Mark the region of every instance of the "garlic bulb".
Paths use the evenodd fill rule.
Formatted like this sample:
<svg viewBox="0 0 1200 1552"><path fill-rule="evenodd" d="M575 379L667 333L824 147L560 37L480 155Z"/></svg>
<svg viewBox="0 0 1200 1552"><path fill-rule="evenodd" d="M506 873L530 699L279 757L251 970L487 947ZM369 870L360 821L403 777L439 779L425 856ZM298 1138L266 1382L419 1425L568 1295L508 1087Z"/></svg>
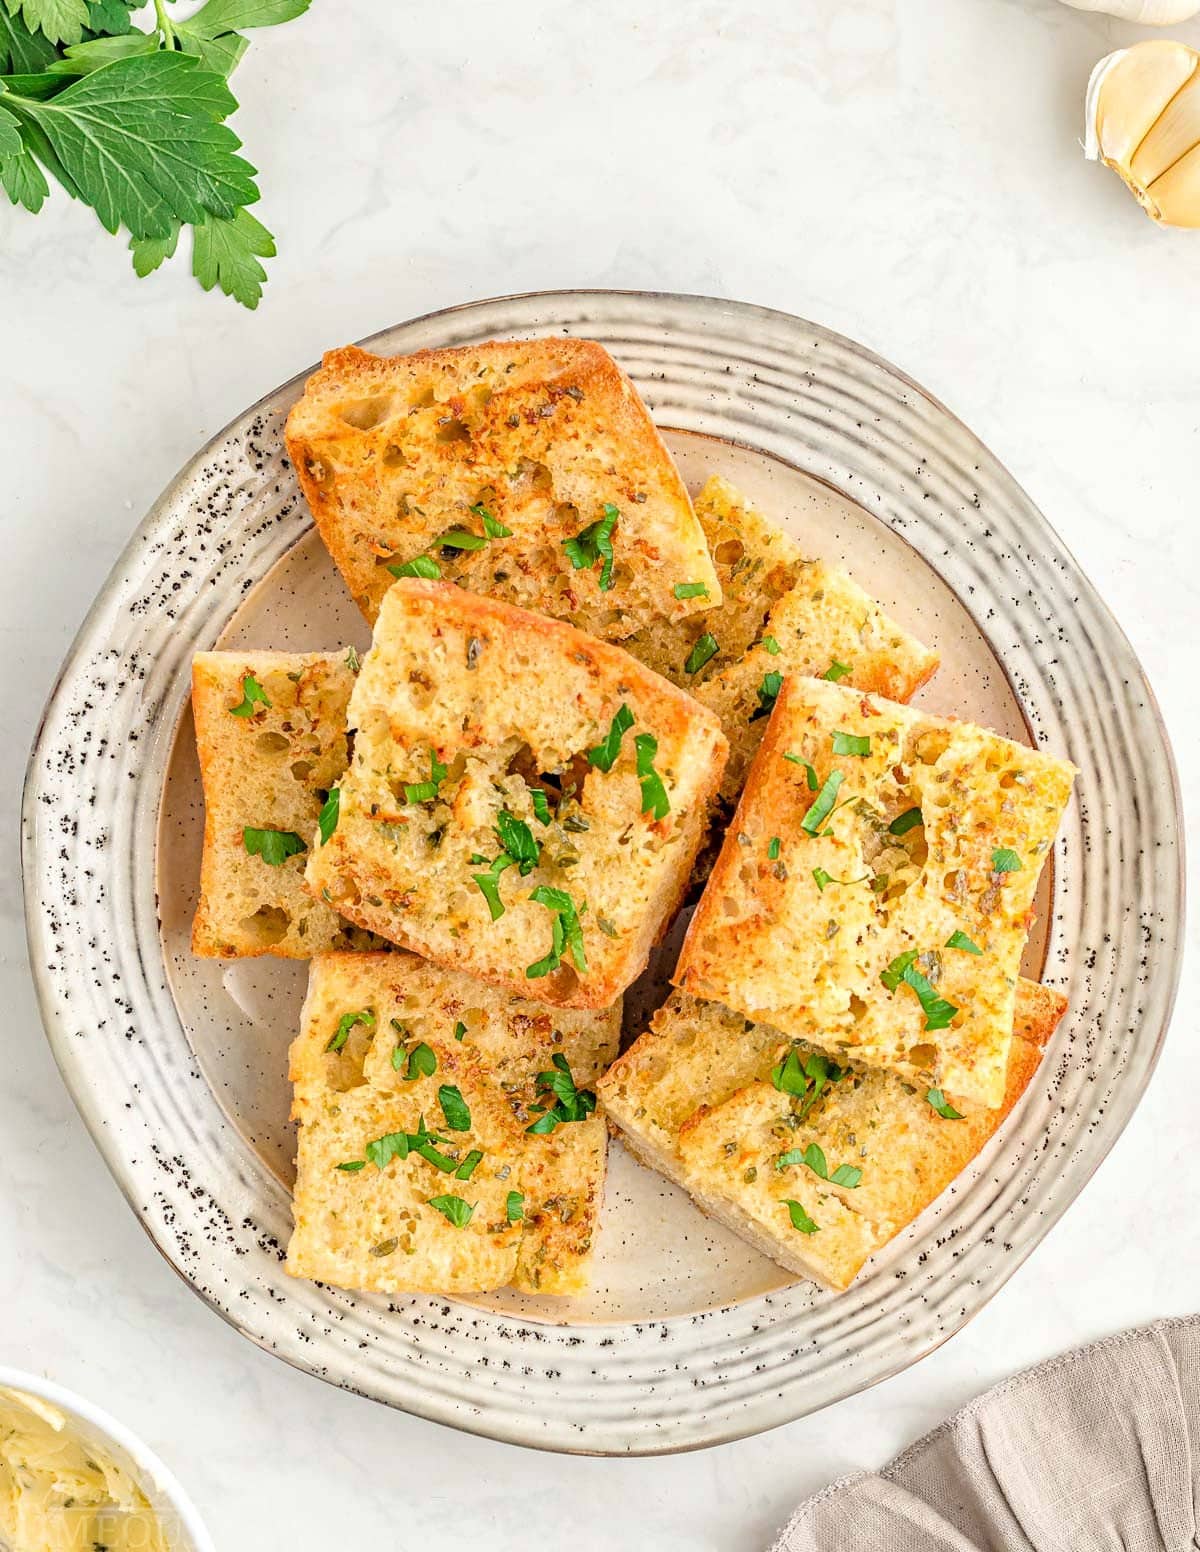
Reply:
<svg viewBox="0 0 1200 1552"><path fill-rule="evenodd" d="M1081 10L1101 12L1133 22L1149 25L1170 25L1190 18L1200 11L1200 0L1065 0L1066 4Z"/></svg>
<svg viewBox="0 0 1200 1552"><path fill-rule="evenodd" d="M1150 215L1163 225L1200 228L1200 53L1184 44L1153 39L1116 52L1103 59L1092 72L1087 92L1085 153L1091 160L1100 160L1119 174Z"/></svg>

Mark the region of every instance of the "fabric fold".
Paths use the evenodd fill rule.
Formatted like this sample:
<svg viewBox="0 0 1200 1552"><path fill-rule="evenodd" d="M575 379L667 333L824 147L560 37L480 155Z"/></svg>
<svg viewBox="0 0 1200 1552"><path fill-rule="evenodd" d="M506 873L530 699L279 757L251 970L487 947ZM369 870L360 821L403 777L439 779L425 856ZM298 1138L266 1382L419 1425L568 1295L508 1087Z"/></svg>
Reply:
<svg viewBox="0 0 1200 1552"><path fill-rule="evenodd" d="M771 1552L1097 1552L1195 1552L1200 1542L1200 1316L1157 1322L1057 1357L996 1386L904 1452L880 1472L845 1478L799 1506Z"/></svg>

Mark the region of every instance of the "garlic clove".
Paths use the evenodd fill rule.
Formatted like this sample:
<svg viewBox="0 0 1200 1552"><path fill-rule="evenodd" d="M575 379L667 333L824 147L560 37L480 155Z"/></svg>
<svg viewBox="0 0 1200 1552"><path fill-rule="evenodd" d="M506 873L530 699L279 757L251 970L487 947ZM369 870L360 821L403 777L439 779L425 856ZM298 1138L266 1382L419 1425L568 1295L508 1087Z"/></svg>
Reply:
<svg viewBox="0 0 1200 1552"><path fill-rule="evenodd" d="M1093 160L1100 156L1108 163L1126 171L1138 149L1164 107L1195 72L1198 61L1195 51L1182 44L1166 40L1153 40L1109 55L1096 66L1089 83L1087 108L1088 154Z"/></svg>
<svg viewBox="0 0 1200 1552"><path fill-rule="evenodd" d="M1200 228L1200 146L1196 146L1173 164L1149 186L1148 195L1156 210L1156 219L1165 224L1179 227Z"/></svg>
<svg viewBox="0 0 1200 1552"><path fill-rule="evenodd" d="M1135 184L1146 189L1200 142L1200 73L1194 73L1167 101L1158 117L1146 132L1129 165Z"/></svg>

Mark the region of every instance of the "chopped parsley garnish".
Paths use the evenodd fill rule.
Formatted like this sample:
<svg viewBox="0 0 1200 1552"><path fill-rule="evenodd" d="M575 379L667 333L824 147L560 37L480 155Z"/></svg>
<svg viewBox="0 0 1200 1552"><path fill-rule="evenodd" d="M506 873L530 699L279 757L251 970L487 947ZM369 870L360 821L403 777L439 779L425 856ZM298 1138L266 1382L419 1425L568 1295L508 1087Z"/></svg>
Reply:
<svg viewBox="0 0 1200 1552"><path fill-rule="evenodd" d="M421 578L429 580L439 579L441 575L440 567L432 557L425 555L418 555L411 560L401 564L389 565L385 568L396 578Z"/></svg>
<svg viewBox="0 0 1200 1552"><path fill-rule="evenodd" d="M639 734L635 736L636 768L642 791L642 814L650 813L655 821L665 818L670 811L670 803L664 783L653 766L658 746L657 739L651 734Z"/></svg>
<svg viewBox="0 0 1200 1552"><path fill-rule="evenodd" d="M917 957L918 950L911 950L903 953L894 958L880 976L881 983L891 992L895 992L901 983L905 971L914 964Z"/></svg>
<svg viewBox="0 0 1200 1552"><path fill-rule="evenodd" d="M808 834L815 837L831 814L835 805L837 794L844 780L844 772L834 770L825 780L811 806L801 821L801 828Z"/></svg>
<svg viewBox="0 0 1200 1552"><path fill-rule="evenodd" d="M765 716L768 716L773 709L782 687L783 675L777 671L771 671L764 674L761 683L756 691L759 705L749 718L751 722Z"/></svg>
<svg viewBox="0 0 1200 1552"><path fill-rule="evenodd" d="M360 671L361 667L361 660L359 654L355 648L352 646L348 648L345 661L347 668L353 673L357 675Z"/></svg>
<svg viewBox="0 0 1200 1552"><path fill-rule="evenodd" d="M834 755L851 756L866 756L870 754L871 744L870 737L865 735L857 735L841 731L835 731L832 736L832 746Z"/></svg>
<svg viewBox="0 0 1200 1552"><path fill-rule="evenodd" d="M812 764L796 754L788 752L783 755L783 759L800 766L804 769L809 790L816 793L819 789L820 783L815 768Z"/></svg>
<svg viewBox="0 0 1200 1552"><path fill-rule="evenodd" d="M536 1087L539 1094L553 1094L555 1104L545 1110L526 1128L527 1132L537 1135L547 1135L559 1124L583 1121L596 1110L596 1096L592 1091L577 1089L566 1057L559 1051L552 1056L553 1069L537 1073Z"/></svg>
<svg viewBox="0 0 1200 1552"><path fill-rule="evenodd" d="M467 1027L465 1023L460 1020L456 1022L453 1032L453 1038L458 1042L462 1041L467 1032Z"/></svg>
<svg viewBox="0 0 1200 1552"><path fill-rule="evenodd" d="M591 569L599 561L603 560L599 583L600 590L606 591L612 589L614 557L612 535L619 517L619 511L612 503L605 503L603 517L585 528L576 536L563 541L563 547L574 569Z"/></svg>
<svg viewBox="0 0 1200 1552"><path fill-rule="evenodd" d="M247 854L260 856L270 866L280 866L289 858L307 851L307 844L296 832L246 827L243 831L243 841Z"/></svg>
<svg viewBox="0 0 1200 1552"><path fill-rule="evenodd" d="M910 950L896 957L882 973L880 979L889 991L895 992L902 982L910 987L917 995L926 1019L924 1027L927 1032L948 1028L959 1008L940 997L928 977L916 968L917 951Z"/></svg>
<svg viewBox="0 0 1200 1552"><path fill-rule="evenodd" d="M441 1195L428 1200L428 1204L448 1219L456 1228L464 1228L469 1222L475 1209L473 1205L454 1195Z"/></svg>
<svg viewBox="0 0 1200 1552"><path fill-rule="evenodd" d="M361 1171L366 1165L366 1159L362 1160L355 1160L338 1163L335 1167L340 1171L351 1173Z"/></svg>
<svg viewBox="0 0 1200 1552"><path fill-rule="evenodd" d="M430 1077L437 1071L437 1057L430 1046L424 1042L420 1042L406 1052L402 1045L398 1045L393 1052L392 1063L394 1070L400 1071L405 1081L415 1081L423 1077Z"/></svg>
<svg viewBox="0 0 1200 1552"><path fill-rule="evenodd" d="M488 872L472 875L473 881L481 891L488 905L492 922L498 919L505 913L505 907L499 895L499 882L501 874L509 867L516 865L516 859L502 851L491 863ZM472 861L481 862L487 859L473 856Z"/></svg>
<svg viewBox="0 0 1200 1552"><path fill-rule="evenodd" d="M545 958L526 968L526 977L532 979L543 977L557 970L561 965L564 953L569 949L576 969L583 973L587 968L582 931L575 904L566 891L539 885L530 895L532 902L544 905L552 914L552 948Z"/></svg>
<svg viewBox="0 0 1200 1552"><path fill-rule="evenodd" d="M423 1114L419 1119L417 1133L398 1132L387 1134L368 1143L365 1148L366 1160L350 1162L336 1166L349 1172L363 1168L365 1162L371 1162L382 1172L394 1157L405 1161L412 1152L444 1173L454 1173L461 1167L457 1161L438 1151L436 1144L444 1144L447 1140L427 1130Z"/></svg>
<svg viewBox="0 0 1200 1552"><path fill-rule="evenodd" d="M795 1112L800 1120L808 1114L827 1085L842 1080L846 1071L832 1063L820 1052L809 1053L802 1061L799 1053L794 1046L772 1070L771 1079L775 1088L790 1097L800 1099L802 1103Z"/></svg>
<svg viewBox="0 0 1200 1552"><path fill-rule="evenodd" d="M762 638L761 644L770 655L779 655L782 649L776 638L772 635L767 635Z"/></svg>
<svg viewBox="0 0 1200 1552"><path fill-rule="evenodd" d="M938 1088L930 1088L926 1095L926 1100L939 1116L948 1120L961 1120L965 1118L963 1114L955 1109L946 1099L943 1091Z"/></svg>
<svg viewBox="0 0 1200 1552"><path fill-rule="evenodd" d="M367 1030L375 1026L375 1014L373 1009L367 1008L362 1010L345 1014L340 1019L334 1034L330 1039L325 1049L326 1053L340 1052L345 1046L353 1028L361 1022Z"/></svg>
<svg viewBox="0 0 1200 1552"><path fill-rule="evenodd" d="M803 1164L821 1179L847 1189L855 1189L860 1183L863 1171L860 1167L844 1164L839 1166L830 1174L825 1154L818 1144L811 1143L804 1149L793 1149L779 1155L775 1161L776 1170L782 1170L790 1166Z"/></svg>
<svg viewBox="0 0 1200 1552"><path fill-rule="evenodd" d="M486 547L488 540L467 530L459 529L451 529L442 534L434 541L435 545L443 549L459 552L480 550Z"/></svg>
<svg viewBox="0 0 1200 1552"><path fill-rule="evenodd" d="M1022 861L1016 852L1009 848L994 849L992 855L992 871L997 874L1003 874L1022 870Z"/></svg>
<svg viewBox="0 0 1200 1552"><path fill-rule="evenodd" d="M970 939L966 934L959 930L955 930L948 939L945 945L946 948L957 949L975 955L982 955L983 950Z"/></svg>
<svg viewBox="0 0 1200 1552"><path fill-rule="evenodd" d="M768 846L768 859L773 861L779 859L781 848L781 842L780 837L776 836L770 838Z"/></svg>
<svg viewBox="0 0 1200 1552"><path fill-rule="evenodd" d="M454 1171L454 1178L465 1181L469 1180L484 1156L481 1150L472 1149Z"/></svg>
<svg viewBox="0 0 1200 1552"><path fill-rule="evenodd" d="M266 708L270 708L272 704L260 682L251 674L247 673L241 680L243 700L236 706L229 709L230 714L238 717L247 718L253 716L255 703L260 704Z"/></svg>
<svg viewBox="0 0 1200 1552"><path fill-rule="evenodd" d="M326 800L321 809L318 819L319 832L322 847L327 844L338 825L340 814L340 788L336 786L329 790Z"/></svg>
<svg viewBox="0 0 1200 1552"><path fill-rule="evenodd" d="M798 1201L791 1199L786 1199L783 1204L788 1210L792 1227L803 1234L812 1234L819 1231L819 1225L815 1222Z"/></svg>
<svg viewBox="0 0 1200 1552"><path fill-rule="evenodd" d="M919 807L912 807L902 813L892 820L888 827L889 833L897 837L902 836L912 829L924 823L922 811Z"/></svg>
<svg viewBox="0 0 1200 1552"><path fill-rule="evenodd" d="M488 538L511 537L513 531L498 520L483 503L472 504L471 511L481 518L485 534Z"/></svg>
<svg viewBox="0 0 1200 1552"><path fill-rule="evenodd" d="M503 851L518 867L521 876L527 876L538 864L540 857L540 849L528 825L502 808L497 817L496 833Z"/></svg>
<svg viewBox="0 0 1200 1552"><path fill-rule="evenodd" d="M507 1221L511 1224L521 1222L524 1217L524 1197L522 1193L516 1190L508 1192L506 1200L506 1213Z"/></svg>
<svg viewBox="0 0 1200 1552"><path fill-rule="evenodd" d="M851 667L834 659L821 677L829 682L836 682L850 674L852 671Z"/></svg>
<svg viewBox="0 0 1200 1552"><path fill-rule="evenodd" d="M471 1127L471 1117L469 1108L464 1100L460 1090L455 1085L442 1085L438 1092L438 1098L448 1130L462 1132L469 1131Z"/></svg>
<svg viewBox="0 0 1200 1552"><path fill-rule="evenodd" d="M589 764L606 773L610 771L619 756L623 735L634 725L634 717L627 704L623 703L613 718L608 732L600 744L586 751Z"/></svg>
<svg viewBox="0 0 1200 1552"><path fill-rule="evenodd" d="M425 782L404 785L405 802L410 803L421 803L431 801L437 798L440 785L447 775L448 767L439 762L435 750L431 747L429 752L431 771L430 779Z"/></svg>
<svg viewBox="0 0 1200 1552"><path fill-rule="evenodd" d="M381 1137L367 1143L365 1150L366 1158L365 1162L371 1162L381 1172L393 1158L406 1159L410 1150L410 1142L409 1135L403 1132L395 1132Z"/></svg>
<svg viewBox="0 0 1200 1552"><path fill-rule="evenodd" d="M546 794L541 788L533 788L530 793L532 805L535 817L543 825L549 825L551 821L551 815Z"/></svg>
<svg viewBox="0 0 1200 1552"><path fill-rule="evenodd" d="M673 591L674 597L678 600L685 600L697 597L708 597L708 591L707 586L699 581L690 583L678 583L674 585Z"/></svg>
<svg viewBox="0 0 1200 1552"><path fill-rule="evenodd" d="M693 675L700 671L719 652L719 646L715 638L711 633L705 632L695 642L684 664L684 671L689 675Z"/></svg>

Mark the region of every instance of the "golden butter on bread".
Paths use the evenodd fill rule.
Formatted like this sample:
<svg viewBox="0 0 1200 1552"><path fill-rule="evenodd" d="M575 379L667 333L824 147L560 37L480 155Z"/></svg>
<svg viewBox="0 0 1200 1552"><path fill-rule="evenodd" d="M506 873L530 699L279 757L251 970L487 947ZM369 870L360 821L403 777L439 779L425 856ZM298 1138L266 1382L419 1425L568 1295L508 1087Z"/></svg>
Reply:
<svg viewBox="0 0 1200 1552"><path fill-rule="evenodd" d="M893 1073L871 1068L839 1068L819 1051L723 1006L676 991L646 1030L597 1085L607 1114L634 1156L684 1186L702 1209L740 1233L772 1260L832 1288L847 1288L866 1260L935 1200L990 1139L1032 1079L1045 1044L1065 1011L1065 999L1050 989L1022 979L1018 984L1003 1102L990 1109L915 1085Z"/></svg>
<svg viewBox="0 0 1200 1552"><path fill-rule="evenodd" d="M497 985L562 1006L607 1008L638 974L678 906L703 835L708 804L719 784L727 747L716 716L620 650L566 625L436 581L402 580L387 594L349 706L354 758L339 788L337 828L312 842L306 877L317 898L379 936Z"/></svg>
<svg viewBox="0 0 1200 1552"><path fill-rule="evenodd" d="M349 653L299 654L256 651L200 653L194 658L192 704L206 809L199 903L193 927L192 949L197 955L226 958L270 954L297 959L338 947L364 946L368 938L307 890L304 882L305 854L330 788L339 780L347 762L346 711L355 677Z"/></svg>
<svg viewBox="0 0 1200 1552"><path fill-rule="evenodd" d="M529 1132L556 1102L538 1075L567 1073L579 1090L588 1090L618 1050L620 1007L585 1013L552 1008L483 985L469 976L398 952L319 955L311 966L308 994L290 1060L294 1119L299 1123L293 1231L286 1260L291 1273L359 1290L447 1292L485 1291L508 1285L539 1293L570 1294L585 1287L603 1195L606 1129L599 1113Z"/></svg>
<svg viewBox="0 0 1200 1552"><path fill-rule="evenodd" d="M675 465L633 385L600 344L582 340L547 338L487 343L384 359L354 347L329 352L287 418L287 449L320 532L357 602L372 623L396 574L437 577L573 623L607 640L619 640L653 619L679 619L720 599L720 589L699 524Z"/></svg>
<svg viewBox="0 0 1200 1552"><path fill-rule="evenodd" d="M719 856L687 933L675 976L676 985L825 1049L836 1062L885 1067L988 1107L1003 1103L1018 973L1038 879L1070 794L1073 766L972 725L929 716L917 710L814 678L785 681Z"/></svg>

